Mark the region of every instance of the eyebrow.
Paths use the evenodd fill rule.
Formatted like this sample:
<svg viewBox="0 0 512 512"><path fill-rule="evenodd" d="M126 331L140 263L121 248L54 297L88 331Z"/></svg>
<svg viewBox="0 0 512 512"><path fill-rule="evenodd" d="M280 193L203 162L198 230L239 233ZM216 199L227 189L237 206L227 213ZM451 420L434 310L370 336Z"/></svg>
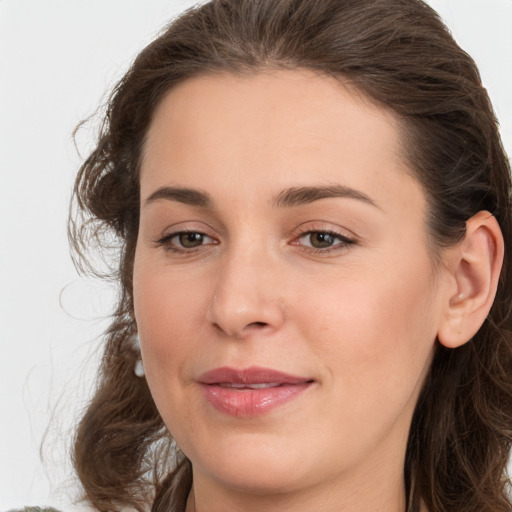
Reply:
<svg viewBox="0 0 512 512"><path fill-rule="evenodd" d="M355 189L342 185L334 184L336 185L317 186L295 187L287 189L278 194L274 201L274 205L278 207L291 207L308 204L318 200L329 198L347 198L359 200L380 209L376 202L364 193Z"/></svg>
<svg viewBox="0 0 512 512"><path fill-rule="evenodd" d="M190 206L207 207L212 206L213 202L210 195L207 192L195 189L167 186L159 188L148 197L145 202L145 206L162 199L179 202Z"/></svg>
<svg viewBox="0 0 512 512"><path fill-rule="evenodd" d="M282 191L272 200L273 207L286 208L309 204L318 200L329 198L348 198L358 200L380 209L376 202L364 193L355 189L338 184L334 185L294 187ZM201 207L205 208L213 206L213 201L210 195L206 192L201 190L171 186L165 186L159 188L148 197L145 202L145 206L159 200L166 200L179 202L187 205Z"/></svg>

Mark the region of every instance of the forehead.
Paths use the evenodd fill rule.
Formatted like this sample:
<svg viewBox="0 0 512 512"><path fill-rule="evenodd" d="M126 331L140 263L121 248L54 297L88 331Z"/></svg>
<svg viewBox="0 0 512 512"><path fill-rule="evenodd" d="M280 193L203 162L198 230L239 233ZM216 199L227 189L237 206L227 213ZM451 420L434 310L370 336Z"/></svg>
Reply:
<svg viewBox="0 0 512 512"><path fill-rule="evenodd" d="M410 189L415 188L413 196L422 195L403 156L400 120L391 110L376 104L345 82L304 70L270 70L248 75L217 74L201 76L185 81L168 92L156 109L146 138L141 169L142 197L158 186L177 184L188 187L210 187L221 192L220 182L237 182L241 191L253 196L258 190L270 194L281 188L321 183L326 184L337 183L362 190L370 196L388 192L400 185L404 194L410 195Z"/></svg>
<svg viewBox="0 0 512 512"><path fill-rule="evenodd" d="M226 142L236 134L241 143L243 138L250 140L252 146L265 146L268 150L280 148L284 150L293 144L302 147L306 140L311 142L307 146L318 144L321 140L339 143L339 136L350 142L356 140L380 147L398 156L400 143L399 138L400 123L398 117L389 109L377 105L345 81L319 75L307 70L264 70L257 73L244 75L224 74L204 75L184 81L169 91L157 106L147 135L144 158L161 144L178 143L185 139L190 143L195 141L199 144Z"/></svg>

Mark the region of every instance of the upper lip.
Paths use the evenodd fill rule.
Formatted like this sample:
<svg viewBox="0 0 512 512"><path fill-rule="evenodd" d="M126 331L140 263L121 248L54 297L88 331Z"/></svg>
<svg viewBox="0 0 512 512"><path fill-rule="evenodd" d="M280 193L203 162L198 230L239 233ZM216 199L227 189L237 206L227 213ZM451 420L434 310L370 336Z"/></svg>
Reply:
<svg viewBox="0 0 512 512"><path fill-rule="evenodd" d="M311 382L313 379L306 377L292 375L276 370L270 368L258 367L255 366L251 367L238 369L229 367L222 367L213 369L202 374L198 380L201 384L220 384L224 383L241 384L260 384L264 383L291 384L289 385Z"/></svg>

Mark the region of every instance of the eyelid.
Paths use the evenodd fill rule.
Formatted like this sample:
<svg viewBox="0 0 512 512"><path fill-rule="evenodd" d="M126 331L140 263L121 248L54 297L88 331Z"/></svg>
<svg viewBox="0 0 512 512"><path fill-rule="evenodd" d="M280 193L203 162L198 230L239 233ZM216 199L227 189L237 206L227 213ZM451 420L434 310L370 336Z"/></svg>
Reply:
<svg viewBox="0 0 512 512"><path fill-rule="evenodd" d="M358 237L348 230L324 221L308 221L298 226L292 236L288 244L301 247L304 250L309 252L325 254L329 252L346 249L351 245L359 243ZM181 227L179 224L167 229L165 234L154 239L155 248L162 248L167 251L176 253L189 254L202 250L207 246L216 245L220 243L215 236L209 233L209 229L192 226L185 226ZM320 233L330 235L338 240L333 245L325 247L317 247L306 245L300 242L301 238L316 233ZM205 238L202 243L194 247L185 247L176 242L172 242L173 238L186 233L191 233L198 234Z"/></svg>
<svg viewBox="0 0 512 512"><path fill-rule="evenodd" d="M203 230L190 227L186 227L173 230L154 240L155 245L157 248L161 247L165 250L171 252L183 254L188 254L193 253L199 250L204 246L215 245L219 243L215 238ZM193 248L180 247L179 245L170 243L174 238L187 233L199 234L200 235L211 240L213 242L203 243Z"/></svg>
<svg viewBox="0 0 512 512"><path fill-rule="evenodd" d="M320 252L327 252L334 249L344 247L351 244L355 243L355 241L345 236L331 231L321 230L311 230L306 232L299 236L296 240L300 240L306 236L318 233L329 235L340 241L331 246L323 248L316 248L311 246L300 244L293 244L296 245L302 245L302 247L312 250Z"/></svg>
<svg viewBox="0 0 512 512"><path fill-rule="evenodd" d="M298 228L290 244L292 245L299 246L306 251L320 254L324 254L335 251L346 250L348 246L357 244L358 240L357 236L345 229L339 227L333 228L329 222L327 226L325 222L315 222L313 223L305 223ZM307 235L316 233L321 233L331 235L340 241L331 246L323 248L316 248L305 245L299 243L300 239Z"/></svg>
<svg viewBox="0 0 512 512"><path fill-rule="evenodd" d="M317 232L323 232L331 234L338 237L356 242L360 239L355 233L348 229L334 224L332 222L315 220L317 221L310 221L300 224L296 229L292 237L296 238L308 233Z"/></svg>

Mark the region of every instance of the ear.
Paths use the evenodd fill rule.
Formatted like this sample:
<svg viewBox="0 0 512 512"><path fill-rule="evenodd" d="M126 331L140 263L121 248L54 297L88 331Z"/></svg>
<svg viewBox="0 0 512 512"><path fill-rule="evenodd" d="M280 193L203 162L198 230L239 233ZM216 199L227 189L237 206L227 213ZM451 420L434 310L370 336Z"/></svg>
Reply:
<svg viewBox="0 0 512 512"><path fill-rule="evenodd" d="M481 211L469 219L466 224L466 232L463 240L447 251L447 266L449 274L449 285L443 313L438 332L438 339L441 344L449 348L454 348L462 345L469 341L478 331L487 317L495 297L504 254L504 243L501 230L494 216L486 211Z"/></svg>

